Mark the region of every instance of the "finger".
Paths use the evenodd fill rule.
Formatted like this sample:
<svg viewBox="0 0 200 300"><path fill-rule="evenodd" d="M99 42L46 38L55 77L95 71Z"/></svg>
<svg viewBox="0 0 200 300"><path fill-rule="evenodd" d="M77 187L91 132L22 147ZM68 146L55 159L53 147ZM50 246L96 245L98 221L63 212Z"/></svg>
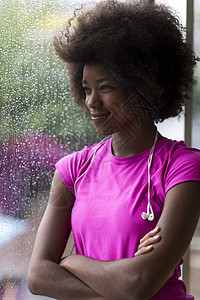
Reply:
<svg viewBox="0 0 200 300"><path fill-rule="evenodd" d="M144 247L136 252L134 255L135 257L143 254L148 253L151 251L152 251L153 247L152 245L148 245L147 247Z"/></svg>
<svg viewBox="0 0 200 300"><path fill-rule="evenodd" d="M160 235L156 235L154 236L149 238L145 240L141 243L139 244L138 249L139 250L143 248L148 246L149 245L155 244L156 243L160 241L161 237Z"/></svg>
<svg viewBox="0 0 200 300"><path fill-rule="evenodd" d="M139 244L138 249L140 249L144 247L148 247L146 246L154 244L160 241L161 237L160 235L156 235L152 237L147 239L148 240L144 240L143 242Z"/></svg>
<svg viewBox="0 0 200 300"><path fill-rule="evenodd" d="M61 258L59 262L59 265L64 259L68 256L65 256Z"/></svg>
<svg viewBox="0 0 200 300"><path fill-rule="evenodd" d="M151 252L153 250L153 246L151 245L148 246L143 248L137 251L134 255L135 256L137 256Z"/></svg>
<svg viewBox="0 0 200 300"><path fill-rule="evenodd" d="M154 227L156 228L152 230L143 237L140 241L140 243L141 243L147 239L154 236L156 234L160 231L160 228L158 227Z"/></svg>

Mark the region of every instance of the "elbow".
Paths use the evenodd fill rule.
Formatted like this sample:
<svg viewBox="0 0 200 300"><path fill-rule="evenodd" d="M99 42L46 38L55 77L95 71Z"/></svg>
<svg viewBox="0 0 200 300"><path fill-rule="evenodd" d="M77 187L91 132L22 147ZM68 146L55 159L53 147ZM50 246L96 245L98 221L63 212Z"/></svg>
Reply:
<svg viewBox="0 0 200 300"><path fill-rule="evenodd" d="M34 277L29 275L27 278L27 282L28 288L31 293L35 295L38 295L39 293L37 287L37 282Z"/></svg>
<svg viewBox="0 0 200 300"><path fill-rule="evenodd" d="M27 285L30 292L35 295L39 295L39 284L37 280L34 276L30 275L28 275L27 280Z"/></svg>
<svg viewBox="0 0 200 300"><path fill-rule="evenodd" d="M41 282L39 276L38 277L39 271L35 270L31 270L29 267L27 278L27 285L30 292L35 295L39 295L40 293L40 288Z"/></svg>

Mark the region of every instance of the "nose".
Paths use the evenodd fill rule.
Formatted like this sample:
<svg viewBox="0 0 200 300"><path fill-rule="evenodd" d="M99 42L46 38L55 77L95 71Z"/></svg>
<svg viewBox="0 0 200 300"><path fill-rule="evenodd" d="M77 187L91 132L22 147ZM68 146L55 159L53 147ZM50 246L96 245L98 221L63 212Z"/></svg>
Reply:
<svg viewBox="0 0 200 300"><path fill-rule="evenodd" d="M86 99L85 101L86 105L89 109L94 108L98 108L102 107L103 103L102 104L102 100L99 94L97 94L99 93L94 91L92 92L91 93L91 94L86 95Z"/></svg>

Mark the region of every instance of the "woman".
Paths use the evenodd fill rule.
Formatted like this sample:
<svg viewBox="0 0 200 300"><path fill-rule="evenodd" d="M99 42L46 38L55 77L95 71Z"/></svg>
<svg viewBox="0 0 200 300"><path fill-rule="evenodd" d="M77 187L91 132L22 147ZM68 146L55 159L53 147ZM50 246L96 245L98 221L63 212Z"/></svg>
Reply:
<svg viewBox="0 0 200 300"><path fill-rule="evenodd" d="M145 299L174 300L195 299L186 293L185 286L179 278L182 258L191 240L199 217L200 207L200 151L186 147L185 143L170 140L160 136L154 123L179 114L193 84L193 71L196 61L194 54L183 38L181 25L176 17L166 8L161 5L149 5L144 2L129 2L123 3L108 0L87 11L82 11L79 17L75 17L76 23L71 27L71 19L68 27L55 41L55 48L58 54L67 64L74 100L89 112L97 132L108 137L101 142L65 157L56 164L56 171L52 184L48 205L37 234L29 269L28 282L31 292L59 299L132 299L136 300ZM72 227L76 253L61 260Z"/></svg>

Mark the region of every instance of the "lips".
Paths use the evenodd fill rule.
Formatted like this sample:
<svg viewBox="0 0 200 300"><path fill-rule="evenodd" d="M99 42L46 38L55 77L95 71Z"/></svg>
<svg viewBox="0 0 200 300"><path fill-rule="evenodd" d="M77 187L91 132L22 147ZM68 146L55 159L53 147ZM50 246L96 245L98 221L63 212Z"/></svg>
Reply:
<svg viewBox="0 0 200 300"><path fill-rule="evenodd" d="M110 113L111 112L107 112L105 113L91 113L92 119L99 119L107 117Z"/></svg>

